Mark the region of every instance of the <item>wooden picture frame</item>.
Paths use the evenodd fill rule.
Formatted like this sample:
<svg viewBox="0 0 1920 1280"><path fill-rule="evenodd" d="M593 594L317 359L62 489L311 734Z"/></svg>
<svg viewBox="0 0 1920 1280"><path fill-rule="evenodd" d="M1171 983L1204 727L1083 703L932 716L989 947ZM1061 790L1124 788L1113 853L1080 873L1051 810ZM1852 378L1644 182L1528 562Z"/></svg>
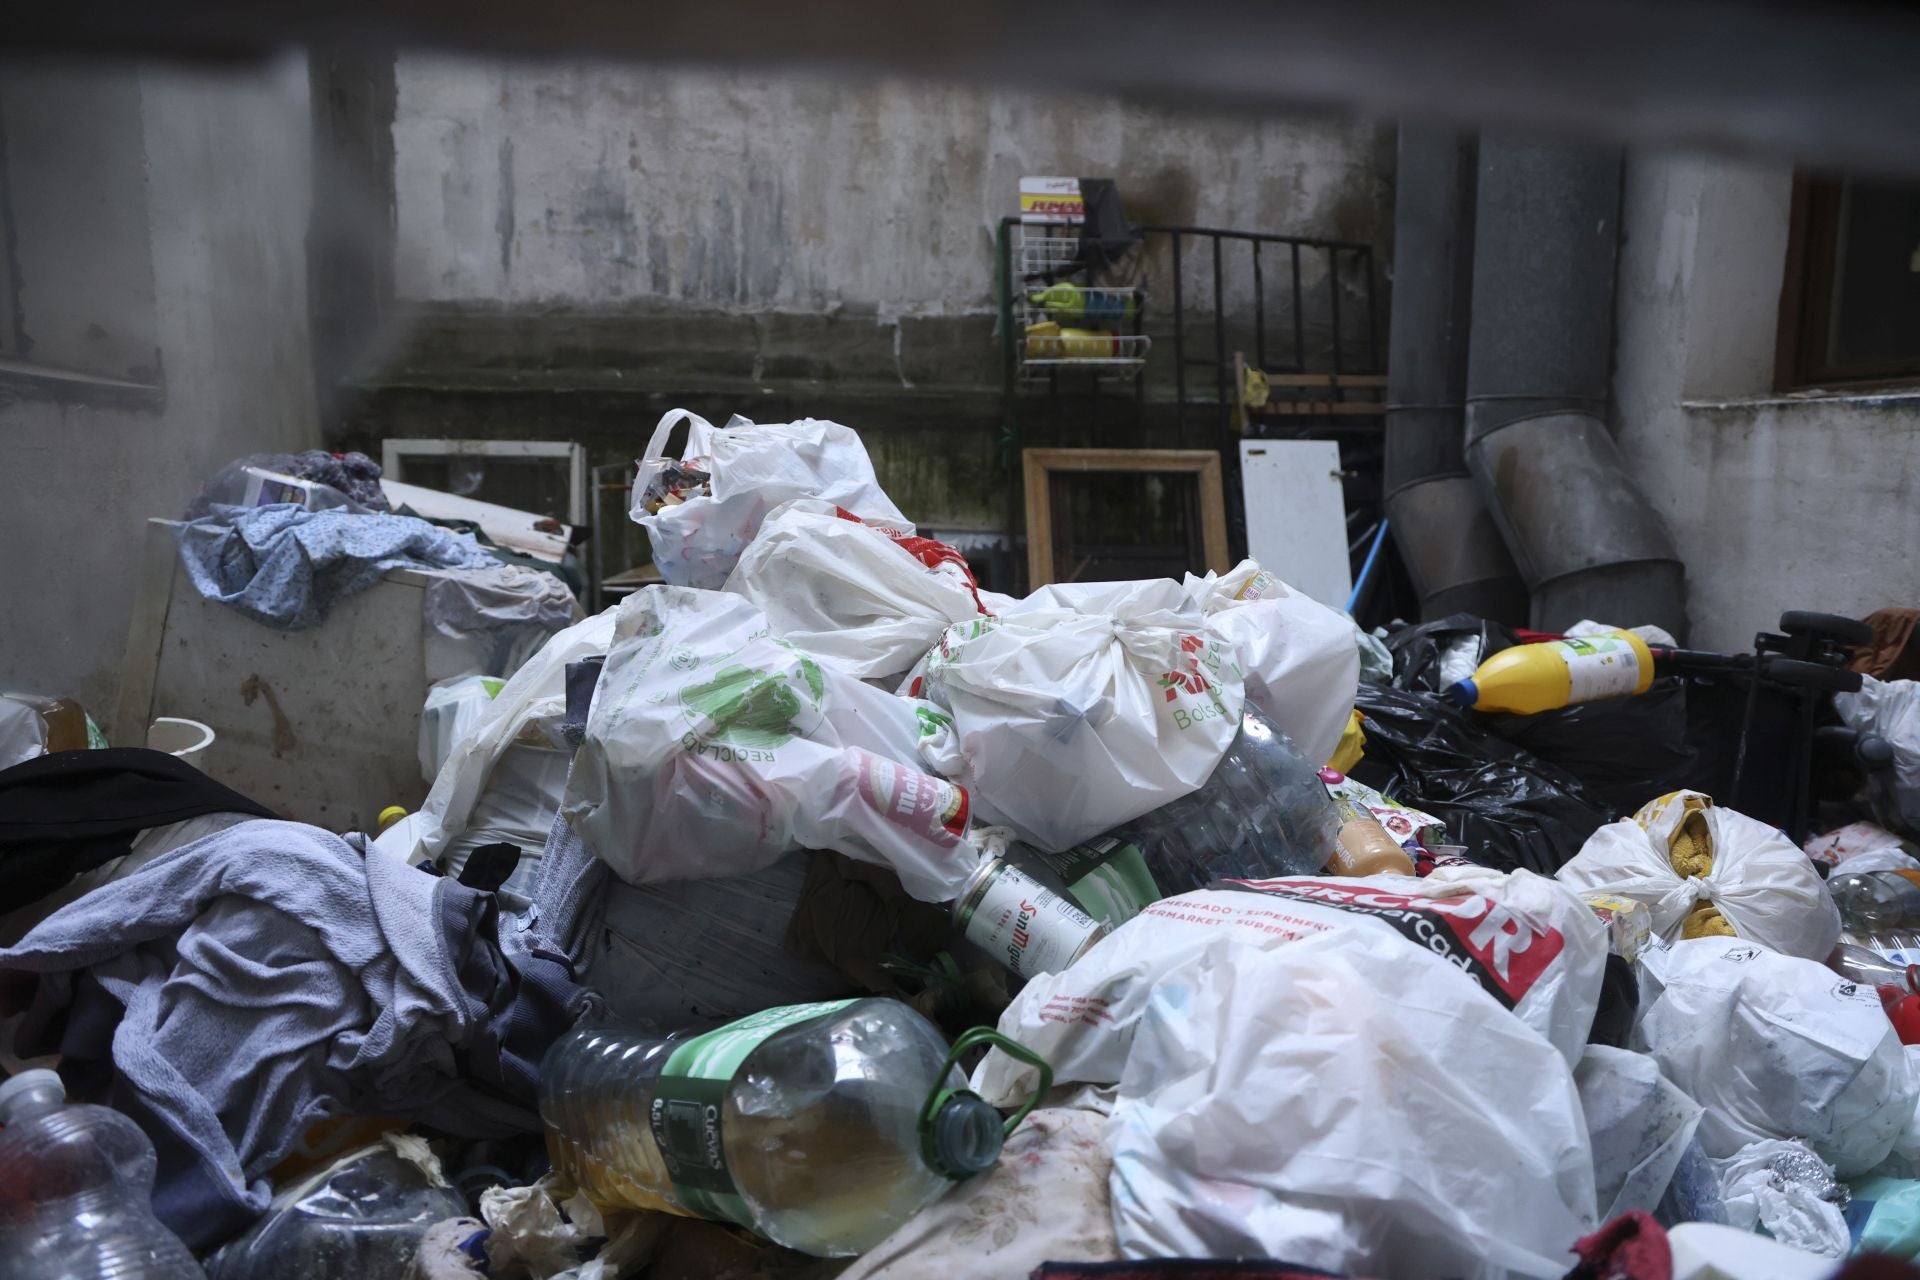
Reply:
<svg viewBox="0 0 1920 1280"><path fill-rule="evenodd" d="M1194 475L1198 487L1200 528L1205 568L1222 574L1230 570L1221 456L1217 451L1095 448L1032 448L1023 450L1029 590L1055 581L1052 510L1050 480L1054 473L1099 473L1126 472Z"/></svg>

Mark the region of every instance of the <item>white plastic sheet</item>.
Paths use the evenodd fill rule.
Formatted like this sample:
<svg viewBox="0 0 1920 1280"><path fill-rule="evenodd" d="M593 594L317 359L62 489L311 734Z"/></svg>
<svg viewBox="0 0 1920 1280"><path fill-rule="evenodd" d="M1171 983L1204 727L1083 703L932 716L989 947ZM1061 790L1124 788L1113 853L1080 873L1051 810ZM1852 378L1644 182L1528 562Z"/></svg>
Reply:
<svg viewBox="0 0 1920 1280"><path fill-rule="evenodd" d="M1729 1158L1712 1162L1721 1178L1721 1198L1730 1226L1760 1230L1786 1245L1832 1259L1846 1255L1851 1243L1850 1231L1840 1205L1820 1195L1822 1188L1833 1188L1832 1167L1819 1160L1804 1143L1792 1140L1766 1140L1746 1145Z"/></svg>
<svg viewBox="0 0 1920 1280"><path fill-rule="evenodd" d="M678 587L649 587L620 605L614 641L595 693L584 742L576 753L564 808L590 849L630 883L751 874L795 848L827 848L893 869L910 895L937 903L956 897L981 855L967 842L969 799L967 791L923 770L917 756L923 726L944 728L944 718L931 708L891 695L827 667L770 635L764 615L738 595Z"/></svg>
<svg viewBox="0 0 1920 1280"><path fill-rule="evenodd" d="M756 425L737 418L726 429L715 429L706 420L684 410L672 410L661 418L640 462L630 515L648 534L655 564L668 584L720 589L769 511L793 499L816 498L893 529L911 533L914 527L881 490L860 436L848 427L828 421L805 419L791 423ZM688 443L681 458L711 475L710 490L649 514L646 507L648 480L671 463L664 452L671 430L684 420L688 425Z"/></svg>
<svg viewBox="0 0 1920 1280"><path fill-rule="evenodd" d="M926 756L940 772L967 785L984 820L1012 826L1028 843L1059 852L1200 788L1221 759L1239 727L1244 699L1243 678L1235 656L1175 581L1045 586L998 618L984 618L947 629L914 685L952 714L953 734L930 739Z"/></svg>
<svg viewBox="0 0 1920 1280"><path fill-rule="evenodd" d="M1217 633L1233 646L1244 676L1246 698L1295 742L1307 759L1321 764L1331 758L1352 712L1361 664L1353 620L1283 584L1249 558L1225 575L1185 576L1185 589L1208 617Z"/></svg>
<svg viewBox="0 0 1920 1280"><path fill-rule="evenodd" d="M774 633L820 661L862 679L897 680L928 652L948 626L981 616L982 610L971 574L959 553L932 540L896 534L847 516L829 502L802 500L783 504L768 515L726 582L726 590L746 598L764 613Z"/></svg>
<svg viewBox="0 0 1920 1280"><path fill-rule="evenodd" d="M1839 939L1841 922L1828 890L1803 851L1772 827L1732 810L1711 805L1703 810L1712 845L1712 867L1706 875L1683 877L1674 870L1667 850L1690 797L1706 799L1697 792L1679 791L1650 802L1631 818L1601 827L1556 875L1559 880L1579 890L1609 893L1644 902L1652 913L1654 930L1669 941L1678 941L1688 914L1702 901L1717 908L1739 937L1787 955L1824 960Z"/></svg>
<svg viewBox="0 0 1920 1280"><path fill-rule="evenodd" d="M1777 1138L1801 1138L1844 1177L1858 1176L1881 1163L1914 1116L1917 1085L1902 1046L1872 987L1845 980L1821 964L1780 954L1740 939L1716 938L1681 942L1644 956L1643 1010L1634 1045L1652 1054L1665 1076L1705 1108L1697 1137L1708 1156L1726 1159L1750 1143Z"/></svg>
<svg viewBox="0 0 1920 1280"><path fill-rule="evenodd" d="M1268 1256L1350 1275L1561 1276L1571 1263L1568 1248L1595 1225L1593 1169L1578 1096L1564 1056L1446 959L1384 929L1316 936L1273 951L1229 942L1208 960L1168 973L1148 997L1120 1085L1110 1135L1115 1163L1111 1186L1116 1237L1129 1258Z"/></svg>
<svg viewBox="0 0 1920 1280"><path fill-rule="evenodd" d="M424 782L433 783L459 740L471 732L505 683L505 679L488 676L468 675L436 682L429 689L422 709L417 751Z"/></svg>
<svg viewBox="0 0 1920 1280"><path fill-rule="evenodd" d="M409 862L442 856L451 842L464 832L501 756L516 741L555 747L565 745L556 732L565 712L565 667L571 662L608 651L615 630L615 611L610 609L555 634L501 689L469 732L458 740L417 815L415 844L401 855Z"/></svg>
<svg viewBox="0 0 1920 1280"><path fill-rule="evenodd" d="M1703 1108L1660 1074L1657 1063L1647 1055L1604 1045L1590 1044L1574 1070L1593 1153L1599 1221L1605 1222L1630 1209L1652 1213L1660 1202L1699 1123Z"/></svg>
<svg viewBox="0 0 1920 1280"><path fill-rule="evenodd" d="M1443 869L1428 877L1294 878L1256 882L1272 892L1202 889L1151 904L1068 969L1031 980L1003 1013L998 1029L1045 1057L1059 1080L1111 1085L1121 1079L1140 1020L1161 983L1211 966L1241 962L1248 952L1283 949L1320 935L1380 934L1401 939L1449 962L1559 1049L1568 1067L1580 1059L1597 1005L1606 952L1605 927L1579 899L1545 877L1464 867ZM1038 1073L995 1050L975 1070L972 1087L994 1105L1013 1106L1033 1091Z"/></svg>
<svg viewBox="0 0 1920 1280"><path fill-rule="evenodd" d="M1877 775L1873 781L1875 804L1881 820L1910 832L1920 832L1920 683L1910 680L1883 681L1865 675L1860 692L1834 694L1834 707L1848 727L1883 737L1892 745L1894 756L1890 778Z"/></svg>

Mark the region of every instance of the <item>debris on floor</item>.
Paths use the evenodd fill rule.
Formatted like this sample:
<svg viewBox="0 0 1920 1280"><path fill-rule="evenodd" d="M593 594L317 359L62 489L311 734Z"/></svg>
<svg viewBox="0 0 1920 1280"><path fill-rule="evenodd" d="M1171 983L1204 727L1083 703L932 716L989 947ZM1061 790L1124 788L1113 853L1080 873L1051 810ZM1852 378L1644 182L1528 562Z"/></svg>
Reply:
<svg viewBox="0 0 1920 1280"><path fill-rule="evenodd" d="M860 435L832 421L723 427L676 410L647 442L631 500L662 580L587 618L561 579L388 504L369 459L250 457L219 471L176 536L195 585L263 628L329 626L329 607L397 566L439 572L422 635L445 643L420 706L389 708L418 747L391 783L427 798L342 833L286 820L207 769L203 746L99 748L80 709L44 692L0 697L0 1067L0 1252L32 1277L106 1273L111 1250L145 1251L145 1277L571 1280L710 1276L932 1280L968 1275L1180 1274L1503 1277L1828 1276L1849 1253L1920 1254L1920 890L1904 680L1845 694L1848 623L1793 661L1683 650L1653 627L1522 634L1467 614L1371 636L1249 561L1200 578L1045 584L1019 600L982 589L960 551L920 533L880 487ZM1714 680L1809 698L1801 729L1768 738L1711 697ZM1818 746L1840 742L1857 785L1769 795L1750 764L1782 755L1811 779ZM60 1270L61 1249L99 1257L95 1271Z"/></svg>

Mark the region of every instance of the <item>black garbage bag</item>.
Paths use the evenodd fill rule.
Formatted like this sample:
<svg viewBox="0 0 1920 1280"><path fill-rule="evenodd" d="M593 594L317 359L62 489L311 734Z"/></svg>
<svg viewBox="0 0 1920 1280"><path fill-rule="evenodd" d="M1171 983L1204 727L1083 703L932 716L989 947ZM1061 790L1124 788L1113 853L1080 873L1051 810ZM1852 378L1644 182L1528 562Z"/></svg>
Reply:
<svg viewBox="0 0 1920 1280"><path fill-rule="evenodd" d="M1590 795L1617 817L1630 814L1652 799L1678 789L1700 786L1700 754L1689 740L1687 682L1674 676L1656 679L1645 694L1598 700L1528 716L1506 715L1484 718L1492 733L1577 777Z"/></svg>
<svg viewBox="0 0 1920 1280"><path fill-rule="evenodd" d="M1468 859L1503 871L1522 868L1550 875L1575 854L1592 833L1611 818L1608 809L1574 775L1503 739L1435 694L1361 684L1356 703L1365 717L1366 755L1352 771L1356 778L1444 822L1452 842L1466 847Z"/></svg>
<svg viewBox="0 0 1920 1280"><path fill-rule="evenodd" d="M1514 633L1503 624L1466 613L1457 613L1442 619L1401 629L1386 637L1385 644L1393 656L1394 670L1392 685L1399 689L1444 694L1446 682L1440 676L1440 660L1443 649L1463 639L1476 641L1477 663L1517 643Z"/></svg>

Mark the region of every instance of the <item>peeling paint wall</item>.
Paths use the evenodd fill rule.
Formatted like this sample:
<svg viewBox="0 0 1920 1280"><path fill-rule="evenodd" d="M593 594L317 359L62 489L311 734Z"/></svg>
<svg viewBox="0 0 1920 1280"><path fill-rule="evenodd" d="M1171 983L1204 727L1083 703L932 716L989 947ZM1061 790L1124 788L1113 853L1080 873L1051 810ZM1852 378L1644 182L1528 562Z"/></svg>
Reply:
<svg viewBox="0 0 1920 1280"><path fill-rule="evenodd" d="M992 227L1014 204L1022 174L1116 176L1134 221L1211 225L1378 242L1389 222L1372 125L1316 120L1184 115L1107 100L889 82L863 84L744 72L477 62L406 55L398 61L396 123L396 294L405 301L615 308L648 299L697 307L814 311L856 306L887 316L981 312L993 305Z"/></svg>
<svg viewBox="0 0 1920 1280"><path fill-rule="evenodd" d="M1640 485L1671 526L1687 570L1693 644L1745 652L1757 630L1772 630L1785 609L1809 609L1859 616L1883 605L1920 601L1920 506L1915 490L1920 459L1920 393L1777 397L1771 393L1776 319L1786 254L1791 171L1683 156L1636 153L1629 156L1623 210L1614 391L1618 436Z"/></svg>

